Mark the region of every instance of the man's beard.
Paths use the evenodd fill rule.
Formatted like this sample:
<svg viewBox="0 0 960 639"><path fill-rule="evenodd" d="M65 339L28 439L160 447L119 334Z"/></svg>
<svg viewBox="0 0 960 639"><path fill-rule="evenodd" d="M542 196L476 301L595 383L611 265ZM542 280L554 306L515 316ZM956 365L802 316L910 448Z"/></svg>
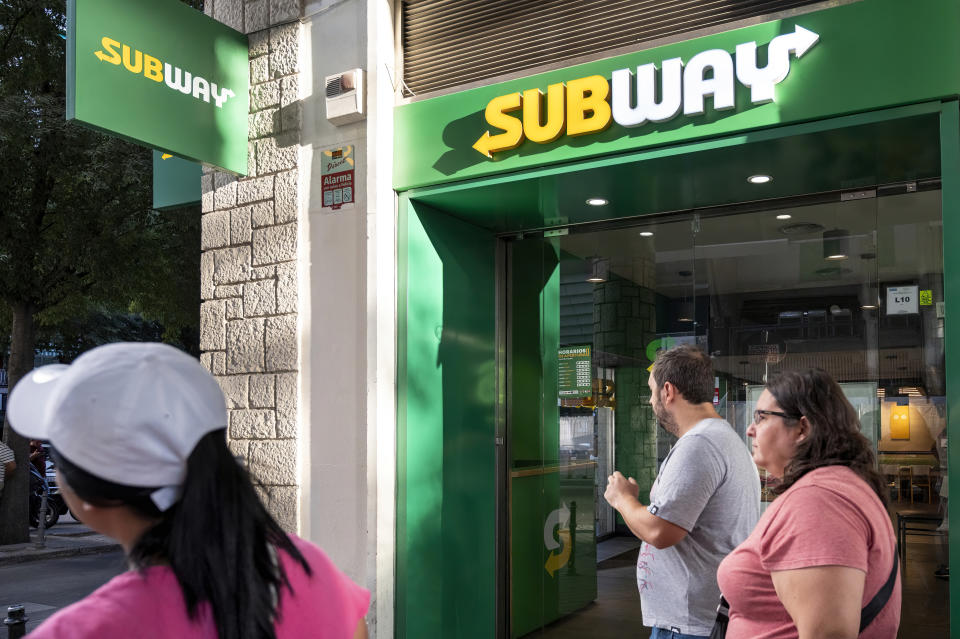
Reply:
<svg viewBox="0 0 960 639"><path fill-rule="evenodd" d="M675 436L677 436L679 431L677 423L673 416L658 403L654 408L654 414L660 424L666 431Z"/></svg>

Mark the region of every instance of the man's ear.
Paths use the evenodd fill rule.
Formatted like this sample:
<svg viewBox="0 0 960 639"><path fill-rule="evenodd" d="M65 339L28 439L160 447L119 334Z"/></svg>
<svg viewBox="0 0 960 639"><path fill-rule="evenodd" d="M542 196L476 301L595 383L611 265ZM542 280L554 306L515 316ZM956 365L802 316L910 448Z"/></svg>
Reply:
<svg viewBox="0 0 960 639"><path fill-rule="evenodd" d="M676 398L677 392L677 388L671 383L666 380L660 390L662 391L663 395L663 401L665 404L671 401Z"/></svg>
<svg viewBox="0 0 960 639"><path fill-rule="evenodd" d="M798 426L798 433L796 441L800 443L806 440L809 435L811 430L811 426L809 422L805 416L801 416Z"/></svg>

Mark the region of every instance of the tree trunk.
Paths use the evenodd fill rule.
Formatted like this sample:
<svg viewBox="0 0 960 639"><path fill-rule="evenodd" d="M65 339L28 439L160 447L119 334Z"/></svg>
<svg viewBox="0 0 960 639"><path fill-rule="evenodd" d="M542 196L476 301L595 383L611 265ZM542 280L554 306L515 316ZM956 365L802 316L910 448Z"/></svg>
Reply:
<svg viewBox="0 0 960 639"><path fill-rule="evenodd" d="M4 440L15 453L17 467L11 476L6 478L3 492L0 496L0 545L29 542L28 513L29 471L29 441L15 432L6 421L4 425ZM12 332L8 376L8 389L13 390L17 382L33 368L35 359L34 310L33 305L28 302L11 303L12 317Z"/></svg>

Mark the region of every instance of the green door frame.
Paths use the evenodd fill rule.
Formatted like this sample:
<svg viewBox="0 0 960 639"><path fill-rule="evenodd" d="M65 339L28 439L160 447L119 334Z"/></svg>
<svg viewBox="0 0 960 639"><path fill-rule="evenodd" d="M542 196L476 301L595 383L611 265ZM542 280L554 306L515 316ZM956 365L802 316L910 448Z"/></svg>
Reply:
<svg viewBox="0 0 960 639"><path fill-rule="evenodd" d="M673 146L403 192L399 196L398 227L397 426L396 637L401 638L425 636L494 637L496 622L496 456L497 412L502 399L495 369L498 361L496 288L497 268L496 229L465 221L430 206L431 196L602 167L733 146L763 140L824 131L925 114L939 113L944 256L944 299L960 299L960 253L953 254L945 248L960 245L960 110L956 99L903 106ZM945 320L948 439L960 442L960 387L960 336L960 311L952 315L947 301ZM960 585L950 584L951 636L960 637ZM469 489L473 511L449 505L462 499L459 490ZM461 400L469 392L470 413L450 410L451 405ZM960 534L949 537L950 557L960 557ZM949 475L950 491L960 496L960 471ZM960 509L954 507L949 516L950 529L960 530ZM960 444L949 451L950 467L960 468ZM473 543L470 557L443 556L444 551L461 551ZM459 462L470 462L474 478L465 482ZM465 451L464 442L480 447ZM463 313L462 304L475 311ZM457 593L468 582L472 587Z"/></svg>
<svg viewBox="0 0 960 639"><path fill-rule="evenodd" d="M945 323L945 365L947 400L948 469L960 469L960 407L960 310L951 312L955 305L950 300L960 300L960 254L947 250L949 246L960 246L960 108L956 99L942 103L940 118L941 122L940 135L942 195ZM950 619L951 637L960 637L960 585L953 579L950 584ZM960 557L960 534L949 534L949 545L950 564L956 563L952 560ZM948 472L948 485L950 494L960 494L960 472ZM951 531L960 530L960 510L955 505L949 512L949 527Z"/></svg>

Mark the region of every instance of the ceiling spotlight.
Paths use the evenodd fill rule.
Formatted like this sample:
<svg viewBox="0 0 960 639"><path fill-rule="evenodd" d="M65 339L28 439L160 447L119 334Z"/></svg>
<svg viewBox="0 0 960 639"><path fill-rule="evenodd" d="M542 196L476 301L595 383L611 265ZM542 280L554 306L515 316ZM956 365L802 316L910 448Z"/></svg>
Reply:
<svg viewBox="0 0 960 639"><path fill-rule="evenodd" d="M868 305L863 305L862 304L861 309L866 310L874 310L878 308L878 306L877 305L867 304Z"/></svg>
<svg viewBox="0 0 960 639"><path fill-rule="evenodd" d="M603 206L608 204L608 200L603 198L598 197L594 197L586 200L586 204L593 206Z"/></svg>
<svg viewBox="0 0 960 639"><path fill-rule="evenodd" d="M752 184L764 184L769 182L773 179L771 176L762 174L755 174L757 175L752 175L747 178L747 181Z"/></svg>
<svg viewBox="0 0 960 639"><path fill-rule="evenodd" d="M651 237L653 236L653 232L647 231L643 231L639 233L641 237Z"/></svg>
<svg viewBox="0 0 960 639"><path fill-rule="evenodd" d="M793 217L789 214L780 214L776 216L777 221L778 220L788 220L792 218Z"/></svg>

